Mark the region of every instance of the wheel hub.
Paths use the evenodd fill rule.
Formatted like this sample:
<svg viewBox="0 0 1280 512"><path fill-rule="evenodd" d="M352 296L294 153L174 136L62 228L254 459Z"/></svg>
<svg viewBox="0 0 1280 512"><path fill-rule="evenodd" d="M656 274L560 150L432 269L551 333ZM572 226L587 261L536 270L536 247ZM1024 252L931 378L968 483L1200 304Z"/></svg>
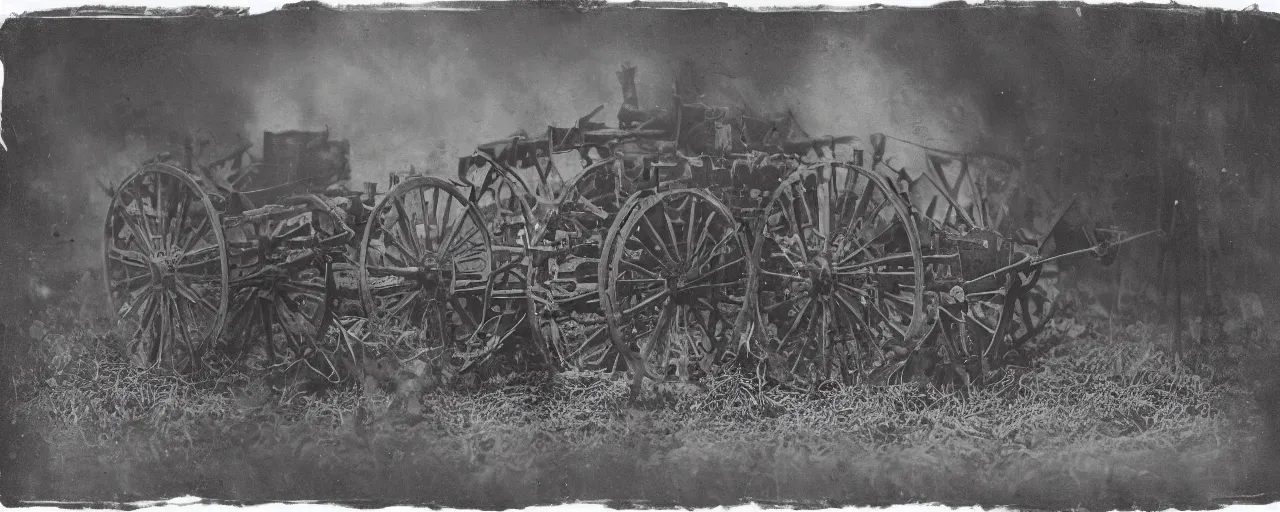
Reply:
<svg viewBox="0 0 1280 512"><path fill-rule="evenodd" d="M449 266L434 262L426 262L425 260L419 268L415 278L422 287L430 291L435 291L443 293L446 284L452 281L451 273L445 270Z"/></svg>
<svg viewBox="0 0 1280 512"><path fill-rule="evenodd" d="M178 271L178 264L181 258L180 253L176 247L170 250L163 250L158 251L150 258L148 262L153 281L161 283L168 288L173 285Z"/></svg>
<svg viewBox="0 0 1280 512"><path fill-rule="evenodd" d="M815 292L824 295L829 295L836 290L836 273L829 260L824 256L817 256L809 265L809 281L812 285Z"/></svg>
<svg viewBox="0 0 1280 512"><path fill-rule="evenodd" d="M696 293L688 291L688 286L684 283L684 279L678 278L667 278L666 287L670 291L672 302L678 305L688 305L693 304L696 300Z"/></svg>
<svg viewBox="0 0 1280 512"><path fill-rule="evenodd" d="M699 269L694 267L693 262L685 261L676 271L659 270L659 277L665 280L665 286L672 298L672 302L678 305L690 305L695 303L698 296L703 295L695 291L689 291L689 288L710 283L707 279L694 284L690 284L691 280L699 277Z"/></svg>

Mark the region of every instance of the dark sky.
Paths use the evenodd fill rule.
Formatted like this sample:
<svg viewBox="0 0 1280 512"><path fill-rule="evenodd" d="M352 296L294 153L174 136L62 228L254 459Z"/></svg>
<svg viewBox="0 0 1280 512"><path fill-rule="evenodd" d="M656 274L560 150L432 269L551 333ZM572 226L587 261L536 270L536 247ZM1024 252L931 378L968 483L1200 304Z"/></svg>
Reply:
<svg viewBox="0 0 1280 512"><path fill-rule="evenodd" d="M1216 244L1231 250L1243 227L1222 221L1249 209L1254 222L1271 219L1270 192L1280 144L1276 100L1280 93L1280 23L1257 13L1068 5L872 11L859 13L754 13L726 10L671 11L612 8L587 13L529 7L479 12L404 12L384 13L276 12L237 19L127 20L9 19L0 30L0 56L5 64L3 135L11 151L0 156L0 198L8 223L2 249L6 264L34 249L50 264L97 265L100 223L107 201L94 182L115 180L144 158L195 130L229 141L240 135L260 145L262 129L332 129L334 136L351 140L356 177L385 182L385 172L416 166L444 173L477 143L569 122L603 104L602 120L610 122L621 101L614 72L625 60L639 65L640 99L647 106L666 105L677 66L686 61L727 89L765 108L792 108L809 131L830 134L883 132L957 149L998 151L1023 159L1033 180L1056 195L1084 193L1092 210L1134 230L1154 225L1157 199L1209 207L1196 222L1219 232ZM49 245L52 230L77 242ZM1161 171L1170 184L1162 193L1154 186Z"/></svg>

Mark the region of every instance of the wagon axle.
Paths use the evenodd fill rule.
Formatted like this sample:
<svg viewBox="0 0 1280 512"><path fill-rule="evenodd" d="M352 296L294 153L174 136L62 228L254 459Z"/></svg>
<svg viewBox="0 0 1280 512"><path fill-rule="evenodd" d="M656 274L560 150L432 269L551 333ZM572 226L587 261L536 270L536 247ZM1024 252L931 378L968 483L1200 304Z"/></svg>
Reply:
<svg viewBox="0 0 1280 512"><path fill-rule="evenodd" d="M837 288L837 275L836 270L827 257L820 255L812 260L810 264L806 266L809 282L814 293L820 295L831 295Z"/></svg>
<svg viewBox="0 0 1280 512"><path fill-rule="evenodd" d="M176 277L178 273L178 265L184 259L178 247L173 247L172 252L158 251L148 259L148 264L153 281L164 284L166 288L172 288L176 281Z"/></svg>

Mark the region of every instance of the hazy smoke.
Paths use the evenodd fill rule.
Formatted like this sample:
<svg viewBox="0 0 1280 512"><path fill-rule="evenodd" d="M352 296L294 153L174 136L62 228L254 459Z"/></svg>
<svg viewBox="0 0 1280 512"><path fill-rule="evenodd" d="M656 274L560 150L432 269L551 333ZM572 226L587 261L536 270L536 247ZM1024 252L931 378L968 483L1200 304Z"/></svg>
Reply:
<svg viewBox="0 0 1280 512"><path fill-rule="evenodd" d="M1144 17L1099 9L1049 8L1020 12L985 9L852 15L801 13L765 15L728 12L608 12L583 15L535 9L466 13L402 13L388 16L277 13L240 20L26 22L5 24L5 110L9 199L30 222L19 222L7 248L25 252L28 241L49 239L54 225L75 244L59 245L57 262L97 267L98 232L107 199L95 183L116 181L149 155L177 146L195 130L222 141L261 144L262 130L324 129L351 141L355 180L385 182L387 172L414 168L434 174L452 174L457 156L522 128L536 136L549 124L566 125L604 103L598 120L611 123L622 98L614 73L625 60L637 64L640 100L645 107L669 105L674 78L686 62L721 90L706 99L731 98L763 111L789 109L814 136L884 133L956 150L989 150L1028 158L1027 174L1046 188L1099 200L1099 210L1118 210L1137 229L1154 224L1152 181L1161 158L1173 158L1218 185L1243 174L1266 152L1231 145L1241 134L1270 145L1262 122L1268 112L1218 100L1234 85L1249 82L1221 70L1243 69L1244 63L1218 64L1210 57L1266 60L1265 48L1231 50L1258 29L1247 20L1204 26L1184 15Z"/></svg>
<svg viewBox="0 0 1280 512"><path fill-rule="evenodd" d="M613 74L622 60L586 59L550 67L530 59L499 64L485 62L469 50L465 34L436 29L409 44L394 46L364 45L354 48L322 47L300 50L286 47L269 58L272 74L248 81L241 86L254 114L244 124L245 132L259 138L262 132L292 129L320 130L328 126L334 138L345 138L352 142L353 179L385 183L387 172L405 172L410 166L430 174L453 175L458 157L471 153L478 144L504 138L521 129L536 137L549 125L568 126L600 104L615 107L601 112L596 121L609 121L621 99ZM651 78L656 70L651 64L646 70Z"/></svg>
<svg viewBox="0 0 1280 512"><path fill-rule="evenodd" d="M227 146L243 139L260 146L263 131L330 129L333 136L351 141L353 180L385 183L387 173L413 168L436 175L452 175L457 160L478 145L523 130L537 136L550 124L567 125L603 103L606 107L595 120L612 124L622 96L614 73L624 61L639 66L638 86L642 107L668 106L676 74L687 65L709 85L704 102L732 101L764 112L790 109L811 136L885 133L954 149L971 149L991 137L973 86L920 71L922 58L906 49L879 47L871 41L888 37L886 28L848 29L839 17L774 16L769 18L693 12L649 27L621 13L575 19L558 13L518 12L477 15L406 15L395 17L276 14L241 21L166 25L152 40L127 38L115 30L83 26L29 59L21 59L11 86L20 101L43 101L46 108L14 122L43 132L19 138L20 151L28 152L20 181L49 214L43 216L79 242L68 264L98 266L99 226L108 201L96 183L115 183L156 151L179 149L182 137L198 132Z"/></svg>

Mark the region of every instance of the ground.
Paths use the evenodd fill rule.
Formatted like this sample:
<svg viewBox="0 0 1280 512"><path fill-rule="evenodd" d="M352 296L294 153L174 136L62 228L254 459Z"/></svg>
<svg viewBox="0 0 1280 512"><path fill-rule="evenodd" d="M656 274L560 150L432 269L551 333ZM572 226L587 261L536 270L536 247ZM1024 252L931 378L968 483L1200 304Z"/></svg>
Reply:
<svg viewBox="0 0 1280 512"><path fill-rule="evenodd" d="M607 374L523 372L485 377L460 388L417 392L346 386L318 391L232 372L190 381L177 376L133 370L125 363L117 340L101 333L88 291L53 301L38 315L41 323L6 330L8 444L0 491L6 499L126 501L187 495L245 501L293 499L429 503L458 507L507 508L581 500L601 500L706 506L754 501L839 505L927 502L1086 509L1203 507L1264 489L1269 450L1265 403L1255 399L1265 375L1262 355L1272 353L1269 322L1238 312L1229 326L1232 338L1174 360L1168 328L1144 321L1146 308L1136 295L1116 317L1102 305L1115 302L1086 283L1064 294L1065 314L1040 340L1051 349L1030 368L1011 369L1003 382L964 394L909 385L831 390L812 396L762 385L743 373L718 376L705 389L649 388L639 405L628 405L624 380Z"/></svg>

